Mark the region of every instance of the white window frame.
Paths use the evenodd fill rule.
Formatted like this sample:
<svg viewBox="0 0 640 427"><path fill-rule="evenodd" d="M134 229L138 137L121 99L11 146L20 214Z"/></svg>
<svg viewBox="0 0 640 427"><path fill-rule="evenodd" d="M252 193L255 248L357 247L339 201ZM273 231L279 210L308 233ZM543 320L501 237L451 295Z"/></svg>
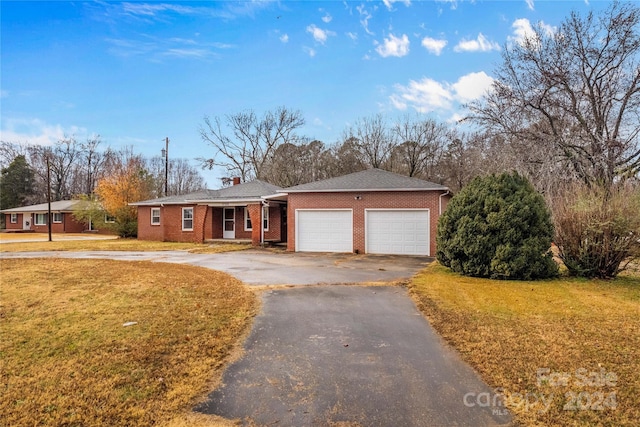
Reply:
<svg viewBox="0 0 640 427"><path fill-rule="evenodd" d="M39 226L47 225L47 221L46 220L47 214L43 213L37 213L35 214L34 225Z"/></svg>
<svg viewBox="0 0 640 427"><path fill-rule="evenodd" d="M264 232L269 230L269 206L263 206L262 217L263 215L263 222ZM248 225L251 221L248 207L244 207L244 231L252 231L252 223L250 227Z"/></svg>
<svg viewBox="0 0 640 427"><path fill-rule="evenodd" d="M269 207L267 206L263 206L263 212L262 210L263 220L263 229L264 231L268 231L269 229Z"/></svg>
<svg viewBox="0 0 640 427"><path fill-rule="evenodd" d="M194 209L193 207L183 207L182 210L182 231L193 231ZM191 227L185 227L186 220L191 222ZM186 212L190 212L190 216L189 218L185 217Z"/></svg>
<svg viewBox="0 0 640 427"><path fill-rule="evenodd" d="M62 223L62 219L63 219L62 215L64 215L60 212L55 212L51 215L53 215L53 223Z"/></svg>
<svg viewBox="0 0 640 427"><path fill-rule="evenodd" d="M252 223L251 225L247 225L252 222L251 221L248 207L244 207L244 231L252 231Z"/></svg>
<svg viewBox="0 0 640 427"><path fill-rule="evenodd" d="M15 224L17 224L18 214L16 213L11 213L10 216L10 223Z"/></svg>
<svg viewBox="0 0 640 427"><path fill-rule="evenodd" d="M161 223L161 212L160 208L151 208L150 212L151 216L151 225L160 225ZM155 216L154 213L158 213Z"/></svg>
<svg viewBox="0 0 640 427"><path fill-rule="evenodd" d="M116 221L115 217L107 214L105 214L104 221L106 223L115 223Z"/></svg>

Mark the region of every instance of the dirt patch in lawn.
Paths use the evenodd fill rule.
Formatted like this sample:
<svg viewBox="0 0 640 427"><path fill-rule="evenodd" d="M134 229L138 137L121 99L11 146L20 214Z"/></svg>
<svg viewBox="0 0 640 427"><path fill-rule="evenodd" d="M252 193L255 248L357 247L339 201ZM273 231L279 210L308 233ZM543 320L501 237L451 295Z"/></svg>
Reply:
<svg viewBox="0 0 640 427"><path fill-rule="evenodd" d="M566 278L541 282L497 281L460 276L437 264L433 264L415 277L408 286L419 307L442 336L456 348L462 355L499 394L503 395L509 409L523 425L637 425L640 413L640 276L627 275L612 281L590 281Z"/></svg>
<svg viewBox="0 0 640 427"><path fill-rule="evenodd" d="M202 268L145 262L122 262L107 260L44 259L6 259L1 261L0 318L2 337L0 341L1 414L3 424L15 426L50 425L82 425L103 426L126 425L160 425L188 418L189 409L215 387L214 380L249 326L259 304L255 294L232 276Z"/></svg>

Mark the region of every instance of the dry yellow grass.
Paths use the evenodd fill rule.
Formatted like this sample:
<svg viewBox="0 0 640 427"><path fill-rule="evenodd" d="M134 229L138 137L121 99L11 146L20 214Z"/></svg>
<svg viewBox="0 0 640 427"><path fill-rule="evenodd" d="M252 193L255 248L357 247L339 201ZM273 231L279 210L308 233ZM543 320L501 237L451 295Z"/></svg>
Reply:
<svg viewBox="0 0 640 427"><path fill-rule="evenodd" d="M98 240L55 240L51 242L46 241L20 242L10 243L10 241L6 241L0 245L0 252L68 251L156 251L183 250L195 253L216 253L249 249L251 245L247 244L225 243L203 244L170 242L145 241L134 239L130 239L116 238L118 239Z"/></svg>
<svg viewBox="0 0 640 427"><path fill-rule="evenodd" d="M105 260L7 259L1 261L0 316L2 335L0 342L0 374L1 382L0 417L3 425L20 426L49 425L88 426L143 425L205 425L205 418L188 414L191 406L213 388L223 365L248 327L258 308L256 295L237 280L225 274L197 267L141 262L122 262ZM227 421L206 419L210 425L224 425ZM124 327L125 322L138 322L132 326Z"/></svg>
<svg viewBox="0 0 640 427"><path fill-rule="evenodd" d="M508 407L523 425L571 426L592 425L622 426L638 425L640 412L640 276L626 275L613 281L590 281L565 278L541 282L497 281L460 276L435 263L416 276L409 286L419 307L442 336L455 347L493 388L502 388ZM538 375L538 369L546 369L550 372Z"/></svg>

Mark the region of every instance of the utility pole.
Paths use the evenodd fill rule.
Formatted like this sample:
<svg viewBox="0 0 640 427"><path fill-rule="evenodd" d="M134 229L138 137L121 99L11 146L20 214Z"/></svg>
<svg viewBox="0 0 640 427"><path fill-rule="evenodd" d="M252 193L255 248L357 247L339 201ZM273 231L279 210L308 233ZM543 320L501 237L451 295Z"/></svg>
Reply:
<svg viewBox="0 0 640 427"><path fill-rule="evenodd" d="M48 241L51 242L52 240L52 216L51 209L51 188L50 169L50 165L49 152L46 156L47 176L47 190L48 212L47 218L48 228Z"/></svg>
<svg viewBox="0 0 640 427"><path fill-rule="evenodd" d="M164 189L165 197L168 196L168 169L169 165L168 156L168 151L169 139L167 136L165 139L165 149L161 149L162 155L165 159L165 187Z"/></svg>

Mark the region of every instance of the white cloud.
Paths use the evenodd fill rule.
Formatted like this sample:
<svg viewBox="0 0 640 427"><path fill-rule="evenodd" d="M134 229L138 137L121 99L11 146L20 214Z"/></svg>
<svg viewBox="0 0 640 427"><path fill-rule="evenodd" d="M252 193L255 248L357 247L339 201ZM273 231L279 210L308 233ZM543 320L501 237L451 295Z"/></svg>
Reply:
<svg viewBox="0 0 640 427"><path fill-rule="evenodd" d="M395 107L401 110L405 110L409 107L413 107L416 111L424 113L440 109L450 109L453 101L453 96L446 86L432 79L426 77L418 81L412 80L405 86L399 84L395 85L396 94L391 95L390 100Z"/></svg>
<svg viewBox="0 0 640 427"><path fill-rule="evenodd" d="M464 103L480 98L491 86L493 79L482 71L461 76L455 83L441 82L425 77L420 80L410 80L407 85L396 84L394 87L395 91L389 98L392 105L399 110L404 110L411 108L421 113L427 113L435 111L442 111L450 113Z"/></svg>
<svg viewBox="0 0 640 427"><path fill-rule="evenodd" d="M513 31L514 36L509 36L508 39L511 42L515 42L522 45L527 38L532 39L536 36L534 29L529 20L525 18L521 18L515 20L512 25ZM552 35L555 31L554 27L545 23L542 21L538 24L543 32L548 35Z"/></svg>
<svg viewBox="0 0 640 427"><path fill-rule="evenodd" d="M304 46L303 49L311 58L315 57L317 52L316 51L315 49Z"/></svg>
<svg viewBox="0 0 640 427"><path fill-rule="evenodd" d="M367 11L364 4L362 4L356 7L356 9L361 17L360 22L364 29L367 34L371 35L375 34L374 33L370 31L368 25L369 21L372 17L371 12Z"/></svg>
<svg viewBox="0 0 640 427"><path fill-rule="evenodd" d="M463 39L454 47L454 51L459 52L488 52L494 50L500 50L500 45L487 39L482 33L479 33L477 38L471 40Z"/></svg>
<svg viewBox="0 0 640 427"><path fill-rule="evenodd" d="M525 0L526 3L528 8L533 11L535 9L534 4L534 0Z"/></svg>
<svg viewBox="0 0 640 427"><path fill-rule="evenodd" d="M346 33L346 34L351 40L355 41L359 38L358 37L357 33L349 32Z"/></svg>
<svg viewBox="0 0 640 427"><path fill-rule="evenodd" d="M443 39L434 39L429 37L425 37L421 42L422 46L426 48L429 52L434 54L438 56L440 55L443 49L447 45L447 41Z"/></svg>
<svg viewBox="0 0 640 427"><path fill-rule="evenodd" d="M383 0L383 2L387 8L388 10L392 10L393 4L397 2L401 2L406 5L405 6L409 7L411 5L411 1L409 0Z"/></svg>
<svg viewBox="0 0 640 427"><path fill-rule="evenodd" d="M484 95L486 91L490 88L494 80L484 72L482 70L481 72L471 73L463 76L458 79L458 81L451 86L455 94L456 99L462 102L468 102L479 98Z"/></svg>
<svg viewBox="0 0 640 427"><path fill-rule="evenodd" d="M392 34L390 34L388 38L385 38L383 43L377 46L376 50L380 56L385 57L393 56L400 57L407 55L409 52L409 45L410 43L407 35L403 33L402 37L397 37Z"/></svg>
<svg viewBox="0 0 640 427"><path fill-rule="evenodd" d="M52 145L66 136L74 136L81 137L87 134L87 129L76 126L66 128L59 124L51 125L37 118L25 119L16 119L10 118L2 120L2 126L0 130L0 140L4 141L21 143L25 142L31 144L46 146Z"/></svg>
<svg viewBox="0 0 640 427"><path fill-rule="evenodd" d="M289 37L288 34L284 34L279 38L282 43L287 43L289 41Z"/></svg>
<svg viewBox="0 0 640 427"><path fill-rule="evenodd" d="M306 27L306 31L311 34L316 41L322 44L324 44L329 36L333 36L336 34L333 32L328 30L324 30L320 28L313 24Z"/></svg>
<svg viewBox="0 0 640 427"><path fill-rule="evenodd" d="M323 22L328 23L332 21L332 17L328 12L321 18Z"/></svg>

